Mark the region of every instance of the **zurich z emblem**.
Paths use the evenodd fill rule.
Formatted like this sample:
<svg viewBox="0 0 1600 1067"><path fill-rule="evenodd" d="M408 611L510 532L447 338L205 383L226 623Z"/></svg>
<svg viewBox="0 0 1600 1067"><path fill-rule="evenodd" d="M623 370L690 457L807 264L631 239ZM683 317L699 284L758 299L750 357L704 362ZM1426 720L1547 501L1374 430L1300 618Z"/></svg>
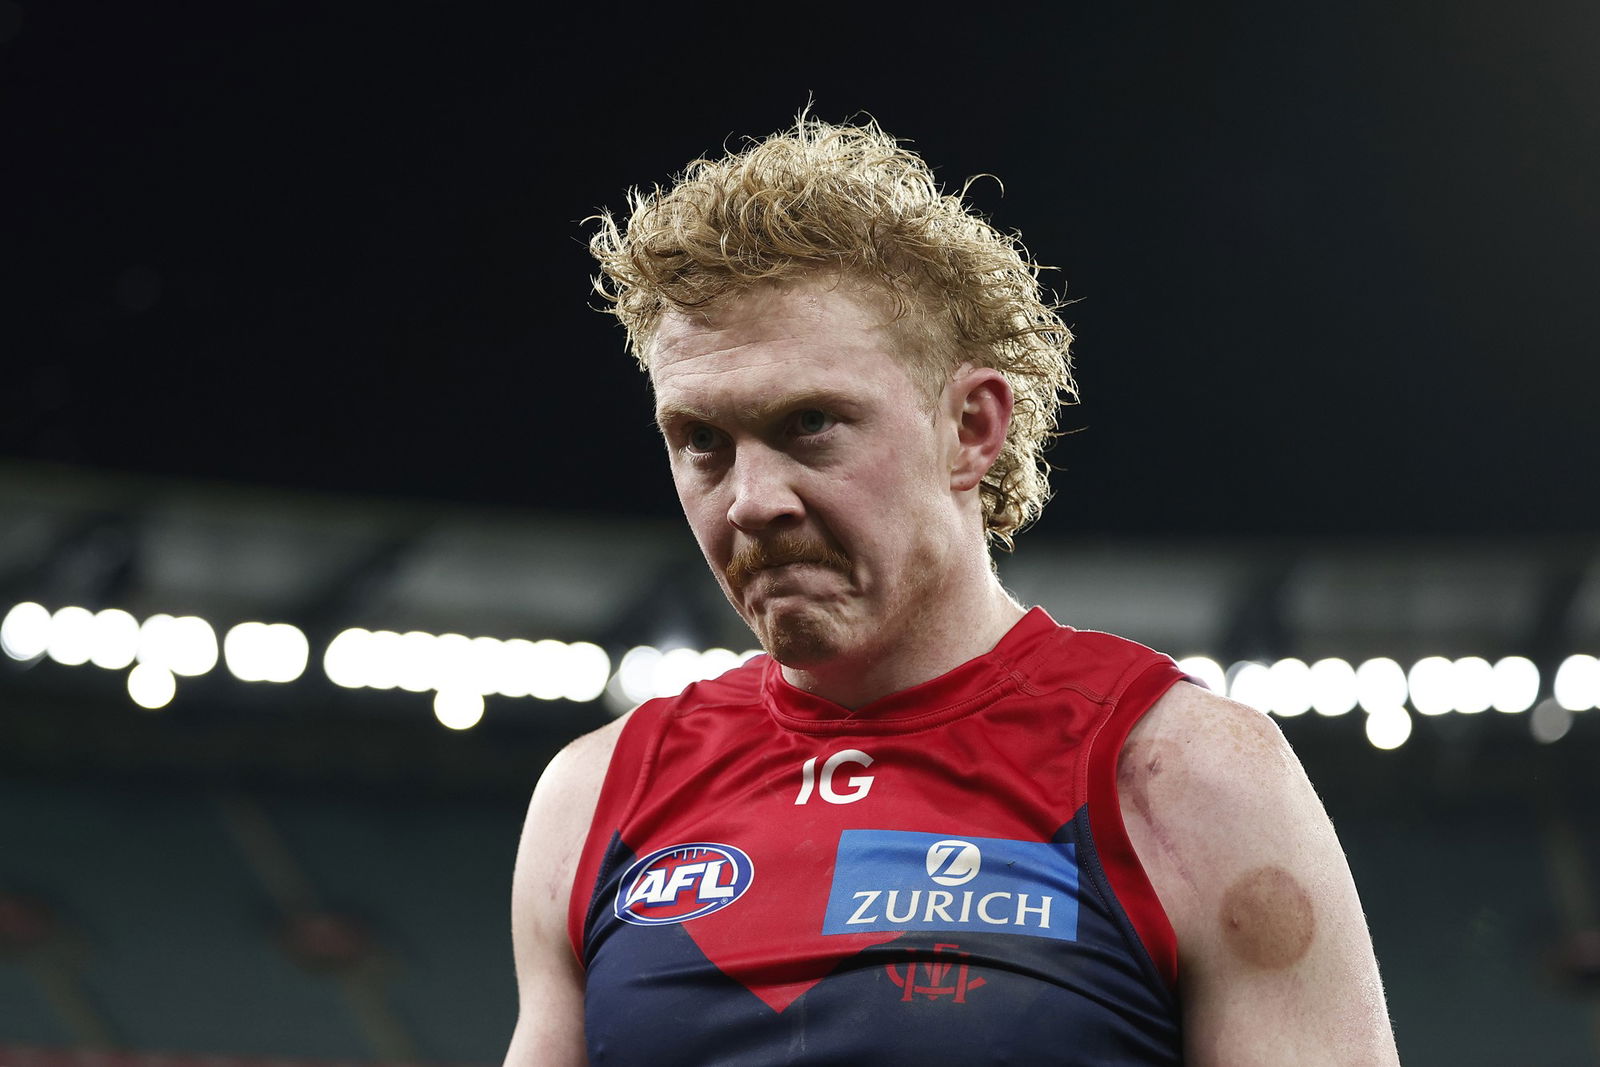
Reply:
<svg viewBox="0 0 1600 1067"><path fill-rule="evenodd" d="M753 877L753 864L743 850L724 844L702 842L676 845L654 851L633 864L622 877L614 903L615 915L624 921L636 925L661 925L679 923L701 917L731 905L750 888Z"/></svg>

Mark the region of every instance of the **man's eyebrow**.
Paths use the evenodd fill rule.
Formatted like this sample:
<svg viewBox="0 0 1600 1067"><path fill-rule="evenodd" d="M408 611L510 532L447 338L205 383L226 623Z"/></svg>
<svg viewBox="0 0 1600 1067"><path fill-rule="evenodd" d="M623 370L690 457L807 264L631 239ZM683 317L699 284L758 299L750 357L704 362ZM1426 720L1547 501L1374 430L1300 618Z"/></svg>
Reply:
<svg viewBox="0 0 1600 1067"><path fill-rule="evenodd" d="M708 421L708 416L703 412L686 405L669 404L656 407L655 421L658 428L663 432L671 425L683 422L699 422Z"/></svg>
<svg viewBox="0 0 1600 1067"><path fill-rule="evenodd" d="M814 408L835 410L854 406L845 393L826 388L789 391L775 394L738 409L735 415L738 421L748 424L760 425L793 411ZM687 404L669 402L658 407L656 413L657 426L664 432L669 426L689 422L718 423L718 417Z"/></svg>

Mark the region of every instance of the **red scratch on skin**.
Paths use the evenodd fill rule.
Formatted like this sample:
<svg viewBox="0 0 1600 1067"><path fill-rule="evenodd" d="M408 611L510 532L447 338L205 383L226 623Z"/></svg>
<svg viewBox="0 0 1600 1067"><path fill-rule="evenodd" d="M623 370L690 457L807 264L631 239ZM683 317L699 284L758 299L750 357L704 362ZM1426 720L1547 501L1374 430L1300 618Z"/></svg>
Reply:
<svg viewBox="0 0 1600 1067"><path fill-rule="evenodd" d="M1163 757L1169 745L1163 742L1135 742L1124 751L1118 770L1118 787L1121 794L1128 797L1137 813L1192 893L1199 894L1198 885L1175 845L1173 836L1153 812L1149 797L1150 783L1164 772Z"/></svg>

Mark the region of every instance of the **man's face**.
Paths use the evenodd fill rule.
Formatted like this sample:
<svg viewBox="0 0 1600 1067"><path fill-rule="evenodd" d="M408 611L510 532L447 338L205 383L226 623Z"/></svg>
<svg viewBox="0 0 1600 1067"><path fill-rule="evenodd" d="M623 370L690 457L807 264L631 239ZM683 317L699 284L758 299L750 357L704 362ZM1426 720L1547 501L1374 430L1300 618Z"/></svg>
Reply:
<svg viewBox="0 0 1600 1067"><path fill-rule="evenodd" d="M708 314L666 314L651 346L650 366L661 424L680 501L702 551L730 601L773 656L790 668L813 669L835 660L885 653L939 601L942 580L950 573L961 523L951 489L950 463L957 440L937 398L932 404L898 359L886 304L844 283L822 280L780 287L764 287L721 303Z"/></svg>

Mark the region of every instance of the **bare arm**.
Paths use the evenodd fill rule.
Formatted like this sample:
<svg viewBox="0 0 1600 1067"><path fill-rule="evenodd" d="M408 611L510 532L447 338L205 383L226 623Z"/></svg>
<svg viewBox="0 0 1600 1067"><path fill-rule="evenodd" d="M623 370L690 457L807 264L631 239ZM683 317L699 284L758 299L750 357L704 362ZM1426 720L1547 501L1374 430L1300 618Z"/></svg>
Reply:
<svg viewBox="0 0 1600 1067"><path fill-rule="evenodd" d="M519 1019L505 1059L505 1067L579 1067L587 1063L583 1025L583 975L567 936L568 904L577 867L609 761L625 717L571 743L553 759L536 784L518 850L512 893L512 935L519 994Z"/></svg>
<svg viewBox="0 0 1600 1067"><path fill-rule="evenodd" d="M1372 945L1350 871L1332 825L1290 747L1267 715L1182 682L1166 694L1135 728L1123 750L1117 780L1127 830L1177 933L1186 1061L1195 1065L1395 1065L1398 1059Z"/></svg>

